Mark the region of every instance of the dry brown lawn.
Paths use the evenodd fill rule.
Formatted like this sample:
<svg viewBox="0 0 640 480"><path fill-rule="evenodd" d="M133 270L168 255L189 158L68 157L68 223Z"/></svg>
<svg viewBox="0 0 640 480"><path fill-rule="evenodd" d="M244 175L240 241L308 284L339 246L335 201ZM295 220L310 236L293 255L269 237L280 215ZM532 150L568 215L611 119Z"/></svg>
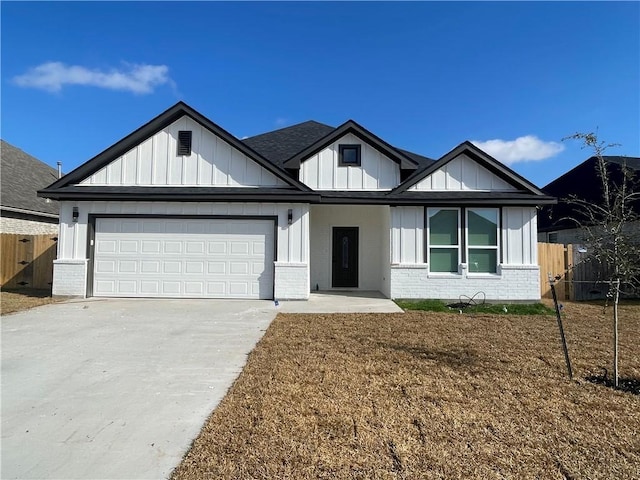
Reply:
<svg viewBox="0 0 640 480"><path fill-rule="evenodd" d="M173 479L277 479L552 478L631 479L640 477L640 397L588 382L584 378L610 367L610 310L605 316L599 306L566 303L564 318L576 380L568 381L554 316L478 316L431 313L324 315L279 314L251 355L240 377L207 422L180 466L173 473ZM640 380L640 304L621 308L620 366L622 375Z"/></svg>
<svg viewBox="0 0 640 480"><path fill-rule="evenodd" d="M22 290L0 291L0 313L3 315L29 309L34 307L58 302L65 299L61 297L52 298L50 290L26 289L20 289Z"/></svg>

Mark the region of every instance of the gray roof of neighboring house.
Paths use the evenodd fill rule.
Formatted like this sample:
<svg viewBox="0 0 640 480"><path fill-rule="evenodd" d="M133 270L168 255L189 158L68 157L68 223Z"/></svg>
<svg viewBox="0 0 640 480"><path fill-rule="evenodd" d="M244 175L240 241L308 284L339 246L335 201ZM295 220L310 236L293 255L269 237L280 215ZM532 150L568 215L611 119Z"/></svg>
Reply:
<svg viewBox="0 0 640 480"><path fill-rule="evenodd" d="M0 173L1 179L0 202L2 207L8 207L14 209L58 215L59 211L59 206L57 202L48 202L43 198L38 197L36 192L49 185L57 179L57 171L53 168L5 141L1 140L0 156L1 160L1 168Z"/></svg>
<svg viewBox="0 0 640 480"><path fill-rule="evenodd" d="M577 224L569 218L581 217L578 206L567 200L570 196L596 204L601 203L603 194L601 181L598 175L597 166L597 157L592 156L575 167L557 178L542 188L545 193L559 198L559 203L552 208L548 207L541 210L538 215L538 227L540 231L549 231L575 228ZM626 165L629 169L637 172L635 175L636 181L640 181L640 157L614 156L602 156L603 160L609 165L610 180L616 184L620 184L622 180L622 174L621 165ZM640 208L640 201L636 200L633 205L637 212Z"/></svg>

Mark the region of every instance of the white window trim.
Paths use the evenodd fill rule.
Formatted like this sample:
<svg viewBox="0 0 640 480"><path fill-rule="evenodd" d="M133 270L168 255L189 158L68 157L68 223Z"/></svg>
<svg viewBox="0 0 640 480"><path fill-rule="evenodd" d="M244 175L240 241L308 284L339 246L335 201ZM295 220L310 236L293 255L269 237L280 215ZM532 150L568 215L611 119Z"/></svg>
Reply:
<svg viewBox="0 0 640 480"><path fill-rule="evenodd" d="M467 207L465 210L465 227L464 231L465 237L465 256L468 267L467 268L467 276L476 277L491 277L500 276L500 267L501 230L501 226L500 222L501 218L500 209L496 207ZM481 245L470 245L469 240L469 212L476 210L496 210L496 246ZM496 272L472 272L470 266L470 249L475 249L496 250Z"/></svg>
<svg viewBox="0 0 640 480"><path fill-rule="evenodd" d="M461 263L461 256L462 250L461 241L462 237L461 224L461 207L427 207L426 218L427 224L426 233L427 247L426 256L428 268L428 275L431 277L441 277L458 278L462 272L460 267ZM430 221L431 217L430 212L435 211L441 211L444 210L457 211L457 245L431 245L430 240ZM458 272L435 272L431 271L431 248L452 249L450 248L457 247L458 253Z"/></svg>

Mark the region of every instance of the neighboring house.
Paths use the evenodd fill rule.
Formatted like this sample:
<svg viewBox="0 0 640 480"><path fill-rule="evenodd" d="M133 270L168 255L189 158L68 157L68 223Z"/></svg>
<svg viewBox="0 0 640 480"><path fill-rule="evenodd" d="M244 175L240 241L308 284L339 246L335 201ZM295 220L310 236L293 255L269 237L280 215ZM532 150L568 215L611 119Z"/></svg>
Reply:
<svg viewBox="0 0 640 480"><path fill-rule="evenodd" d="M59 206L57 202L37 197L37 191L47 186L58 178L57 171L34 157L2 140L0 154L1 158L0 173L1 179L0 202L0 232L5 233L34 235L41 234L58 234L58 214Z"/></svg>
<svg viewBox="0 0 640 480"><path fill-rule="evenodd" d="M240 141L182 101L39 193L61 202L59 253L54 266L54 295L149 297L307 299L314 290L374 290L392 298L430 298L453 299L483 291L487 299L506 301L538 300L540 296L537 250L536 207L556 202L535 186L467 141L435 161L394 147L351 120L336 128L312 121Z"/></svg>
<svg viewBox="0 0 640 480"><path fill-rule="evenodd" d="M558 204L542 208L538 215L538 241L542 242L568 244L584 244L583 232L572 219L584 220L581 215L580 208L568 200L572 197L587 201L595 205L603 203L602 184L597 171L597 157L593 156L548 184L542 190L547 194L558 198ZM640 157L603 156L609 166L610 178L613 183L620 184L622 177L622 165L636 172L636 182L640 182ZM640 222L635 222L627 227L636 230L640 239ZM640 199L632 204L635 211L640 213Z"/></svg>

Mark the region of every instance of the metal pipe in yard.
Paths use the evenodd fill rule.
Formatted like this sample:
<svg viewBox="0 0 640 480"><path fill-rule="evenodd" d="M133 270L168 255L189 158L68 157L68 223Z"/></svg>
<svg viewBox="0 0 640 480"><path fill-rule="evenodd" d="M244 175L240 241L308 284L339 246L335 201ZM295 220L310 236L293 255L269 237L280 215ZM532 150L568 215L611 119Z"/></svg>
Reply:
<svg viewBox="0 0 640 480"><path fill-rule="evenodd" d="M569 356L568 349L563 327L560 310L555 289L555 280L549 272L548 277L549 281L555 308L557 321L560 333L563 349L566 364L568 373L570 379L573 379L572 369Z"/></svg>

